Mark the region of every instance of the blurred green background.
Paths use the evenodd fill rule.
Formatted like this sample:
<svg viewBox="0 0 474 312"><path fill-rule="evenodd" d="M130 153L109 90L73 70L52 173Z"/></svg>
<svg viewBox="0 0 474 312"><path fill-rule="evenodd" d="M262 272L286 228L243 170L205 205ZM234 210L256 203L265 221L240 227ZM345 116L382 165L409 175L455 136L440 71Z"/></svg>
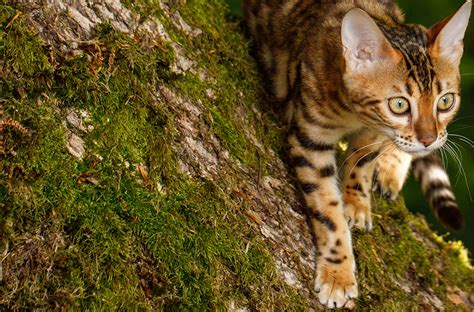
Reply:
<svg viewBox="0 0 474 312"><path fill-rule="evenodd" d="M410 209L415 212L420 212L425 215L430 225L440 234L445 235L449 239L462 240L473 255L474 251L474 215L473 202L471 193L474 192L474 148L454 137L449 138L459 145L458 150L465 175L454 159L448 155L447 167L461 209L465 217L465 229L457 233L449 233L436 219L430 210L421 192L419 184L410 179L404 188L405 201ZM461 68L462 82L462 108L456 119L450 126L450 134L462 134L473 141L474 137L474 17L465 35L465 50ZM428 1L398 0L399 5L405 13L407 23L417 23L429 27L449 15L465 2L461 0L432 0ZM240 0L226 0L233 15L241 16Z"/></svg>

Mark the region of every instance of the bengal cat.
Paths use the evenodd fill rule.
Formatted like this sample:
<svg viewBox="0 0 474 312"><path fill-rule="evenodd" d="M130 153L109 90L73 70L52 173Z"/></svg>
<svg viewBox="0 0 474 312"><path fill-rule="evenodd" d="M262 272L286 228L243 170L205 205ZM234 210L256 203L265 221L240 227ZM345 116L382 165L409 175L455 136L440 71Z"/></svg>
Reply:
<svg viewBox="0 0 474 312"><path fill-rule="evenodd" d="M289 1L267 0L244 0L245 17L254 39L261 64L275 99L287 106L287 117L291 127L288 139L293 166L307 206L311 213L318 249L315 286L321 303L331 307L343 307L349 299L358 296L350 228L354 226L369 231L372 227L370 193L374 176L383 193L395 198L401 189L411 165L434 211L443 223L454 229L461 229L463 222L449 180L436 152L447 140L447 125L452 121L460 106L460 79L459 66L463 51L463 39L471 11L471 1L467 1L459 10L429 29L419 25L404 24L404 16L393 0L293 0ZM351 134L348 160L343 165L340 186L336 159L336 147L339 141Z"/></svg>

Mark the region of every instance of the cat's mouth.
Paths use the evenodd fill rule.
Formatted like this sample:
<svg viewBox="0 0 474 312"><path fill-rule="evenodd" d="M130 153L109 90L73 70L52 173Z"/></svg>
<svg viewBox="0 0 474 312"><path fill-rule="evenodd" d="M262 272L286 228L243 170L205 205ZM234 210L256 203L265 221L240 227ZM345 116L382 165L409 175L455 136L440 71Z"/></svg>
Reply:
<svg viewBox="0 0 474 312"><path fill-rule="evenodd" d="M411 142L403 140L399 138L394 138L393 141L398 148L403 151L411 155L416 158L428 156L430 154L442 148L446 141L445 137L440 137L432 144L428 146L424 146L424 145L418 142Z"/></svg>

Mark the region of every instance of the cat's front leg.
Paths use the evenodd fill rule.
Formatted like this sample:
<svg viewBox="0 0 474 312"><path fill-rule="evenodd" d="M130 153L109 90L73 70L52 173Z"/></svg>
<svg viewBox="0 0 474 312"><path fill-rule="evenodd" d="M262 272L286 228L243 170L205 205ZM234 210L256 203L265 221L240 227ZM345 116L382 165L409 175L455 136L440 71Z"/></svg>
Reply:
<svg viewBox="0 0 474 312"><path fill-rule="evenodd" d="M342 199L336 176L335 146L338 139L319 132L316 128L303 128L295 127L289 137L289 141L291 148L290 155L293 161L296 174L308 208L310 212L318 249L317 266L316 289L319 293L319 301L329 307L343 307L348 299L356 297L358 293L355 275L355 263L353 254L350 230L344 215Z"/></svg>
<svg viewBox="0 0 474 312"><path fill-rule="evenodd" d="M384 153L388 152L393 148L387 138L377 133L368 130L364 130L352 138L350 146L348 150L348 155L344 161L343 166L344 204L345 210L344 212L350 227L354 226L368 231L372 228L371 205L371 195L373 174L376 167L377 159ZM390 146L388 150L385 147Z"/></svg>
<svg viewBox="0 0 474 312"><path fill-rule="evenodd" d="M383 149L381 152L381 156L377 159L376 180L377 188L384 197L394 201L397 198L404 184L409 172L410 167L413 157L409 154L398 149L399 148L395 148L389 153L383 153Z"/></svg>

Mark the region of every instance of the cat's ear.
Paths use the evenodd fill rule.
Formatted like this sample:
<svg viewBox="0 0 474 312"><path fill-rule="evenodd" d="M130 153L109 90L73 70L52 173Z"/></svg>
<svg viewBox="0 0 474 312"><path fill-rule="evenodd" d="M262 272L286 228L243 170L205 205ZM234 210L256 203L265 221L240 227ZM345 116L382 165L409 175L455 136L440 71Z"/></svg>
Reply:
<svg viewBox="0 0 474 312"><path fill-rule="evenodd" d="M349 11L345 16L342 22L341 31L341 36L343 48L343 53L346 63L346 70L352 71L369 70L374 66L383 62L392 62L397 63L402 57L395 51L373 19L363 10L356 8Z"/></svg>
<svg viewBox="0 0 474 312"><path fill-rule="evenodd" d="M428 30L427 35L432 56L443 58L456 65L459 65L463 52L463 38L468 25L472 4L471 0L469 0L463 5L453 14L433 26Z"/></svg>

